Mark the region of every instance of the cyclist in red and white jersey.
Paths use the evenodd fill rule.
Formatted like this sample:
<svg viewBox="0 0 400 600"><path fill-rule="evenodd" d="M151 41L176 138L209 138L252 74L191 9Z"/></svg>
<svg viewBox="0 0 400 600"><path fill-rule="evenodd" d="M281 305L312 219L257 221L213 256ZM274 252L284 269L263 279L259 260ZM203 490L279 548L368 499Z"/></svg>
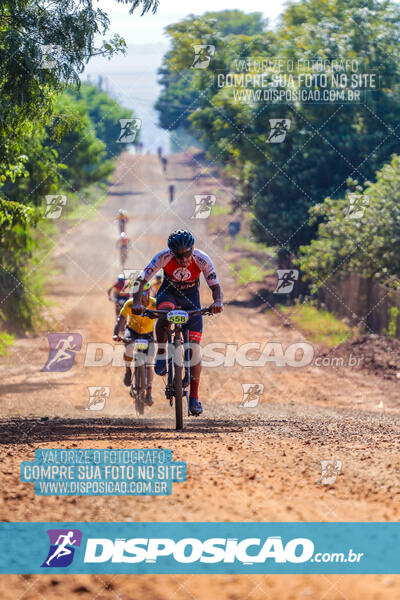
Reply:
<svg viewBox="0 0 400 600"><path fill-rule="evenodd" d="M194 247L194 236L188 231L179 229L172 232L168 239L168 248L157 254L142 272L138 279L140 283L139 288L133 298L132 312L140 314L143 308L140 302L142 290L146 282L150 281L160 269L164 269L164 280L157 294L157 308L171 310L178 306L184 310L195 310L200 308L199 281L202 272L211 291L213 299L211 310L213 314L220 313L223 309L223 294L212 261L208 255ZM157 341L159 345L155 371L159 375L165 375L167 371L165 347L168 337L169 324L167 320L159 318L157 322L156 329ZM198 359L197 364L192 364L190 368L190 380L189 407L192 414L197 415L202 413L202 406L198 399L198 392L202 362ZM196 344L200 343L202 332L202 315L191 316L185 326L189 331L189 342Z"/></svg>

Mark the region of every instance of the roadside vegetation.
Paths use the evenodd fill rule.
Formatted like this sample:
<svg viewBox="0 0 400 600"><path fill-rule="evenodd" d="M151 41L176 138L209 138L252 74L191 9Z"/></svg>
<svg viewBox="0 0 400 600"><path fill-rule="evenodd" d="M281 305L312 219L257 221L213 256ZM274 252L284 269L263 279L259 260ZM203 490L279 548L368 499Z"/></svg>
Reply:
<svg viewBox="0 0 400 600"><path fill-rule="evenodd" d="M354 331L344 322L325 310L311 304L301 304L297 303L293 306L277 306L296 326L307 334L307 338L316 343L323 343L330 347L334 347L353 337Z"/></svg>
<svg viewBox="0 0 400 600"><path fill-rule="evenodd" d="M73 5L69 0L60 0L56 3L34 2L30 0L5 0L0 7L0 297L0 353L12 341L11 331L21 332L38 328L42 318L44 273L48 264L48 234L57 230L46 219L47 197L67 196L66 213L77 218L89 216L87 201L91 193L89 189L106 181L113 168L113 161L124 147L116 142L120 130L118 119L132 116L132 111L125 109L107 95L91 85L80 85L80 75L89 59L96 55L110 56L125 49L125 41L116 34L111 40L105 38L109 25L107 14L88 0ZM131 2L132 10L138 6L144 12L157 9L158 0L136 0ZM103 41L97 46L98 34L102 34Z"/></svg>
<svg viewBox="0 0 400 600"><path fill-rule="evenodd" d="M202 147L210 164L217 166L233 190L232 209L248 212L253 242L275 248L274 255L287 256L293 266L301 269L303 282L308 283L311 293L317 296L328 278L344 271L355 273L374 282L392 281L394 289L400 289L400 268L397 248L400 241L400 157L400 138L397 133L400 104L399 76L400 38L400 6L392 1L365 0L301 0L286 6L276 27L270 27L260 13L246 14L240 11L224 11L189 17L166 28L172 47L165 55L160 72L161 91L157 105L162 126L178 131L185 130ZM312 103L299 100L278 103L258 101L254 92L274 89L277 75L274 59L282 59L284 64L303 65L301 73L311 75L311 67L303 67L311 57L331 64L334 59L354 61L355 67L338 66L345 75L372 74L378 83L373 91L362 91L362 102L343 101ZM270 143L271 119L291 121L282 143ZM195 44L213 48L207 68L193 68ZM247 84L242 81L231 87L221 84L225 76L235 74L252 76L263 73L263 86L254 79ZM295 79L300 70L295 71L294 81L280 83L279 89L306 92L305 78ZM390 332L396 331L396 315L390 314ZM266 59L270 61L257 71L257 60ZM252 266L239 266L239 270L252 274ZM227 241L227 248L245 242ZM333 79L328 77L328 89L334 89ZM363 308L364 314L375 308L371 305Z"/></svg>

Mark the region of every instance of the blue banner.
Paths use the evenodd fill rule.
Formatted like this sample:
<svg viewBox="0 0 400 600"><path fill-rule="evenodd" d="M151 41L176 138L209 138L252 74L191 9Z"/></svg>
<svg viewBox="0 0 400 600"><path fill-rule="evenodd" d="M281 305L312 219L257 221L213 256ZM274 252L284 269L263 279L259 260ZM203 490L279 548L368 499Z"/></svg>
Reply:
<svg viewBox="0 0 400 600"><path fill-rule="evenodd" d="M0 523L0 574L145 574L302 574L400 574L400 523L53 523Z"/></svg>

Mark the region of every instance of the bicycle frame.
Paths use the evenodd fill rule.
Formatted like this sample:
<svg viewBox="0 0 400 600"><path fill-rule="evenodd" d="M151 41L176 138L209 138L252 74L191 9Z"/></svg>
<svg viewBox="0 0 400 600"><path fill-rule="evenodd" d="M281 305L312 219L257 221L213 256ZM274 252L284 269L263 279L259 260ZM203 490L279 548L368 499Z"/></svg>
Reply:
<svg viewBox="0 0 400 600"><path fill-rule="evenodd" d="M167 377L167 381L165 390L165 394L172 407L173 401L175 397L176 429L183 429L182 400L183 393L186 396L188 408L188 415L190 415L189 406L189 397L187 389L190 381L189 349L189 333L187 329L183 330L185 322L170 322L170 327L168 333ZM165 317L175 311L165 310L158 310L144 309L142 314L151 318ZM175 356L183 342L184 346L184 355L185 375L182 380L181 364L175 360L172 351L173 346ZM180 311L187 316L186 323L192 315L207 314L211 314L211 307L187 311ZM175 329L171 329L173 324Z"/></svg>

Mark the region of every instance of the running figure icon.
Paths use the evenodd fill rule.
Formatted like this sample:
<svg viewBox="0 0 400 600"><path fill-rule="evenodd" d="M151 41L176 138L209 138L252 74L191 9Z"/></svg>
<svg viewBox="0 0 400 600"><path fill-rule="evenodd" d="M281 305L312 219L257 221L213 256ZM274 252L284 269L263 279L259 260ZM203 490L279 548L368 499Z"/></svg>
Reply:
<svg viewBox="0 0 400 600"><path fill-rule="evenodd" d="M47 336L50 349L47 361L42 370L48 372L55 372L67 371L73 367L76 353L80 351L82 343L82 336L78 333L49 333Z"/></svg>
<svg viewBox="0 0 400 600"><path fill-rule="evenodd" d="M70 360L71 356L70 351L75 352L77 349L73 341L74 337L71 335L64 339L60 339L56 347L57 352L56 353L46 366L46 370L51 370L50 368L53 364L58 363L65 360Z"/></svg>
<svg viewBox="0 0 400 600"><path fill-rule="evenodd" d="M299 277L299 271L296 269L278 269L277 272L278 279L278 283L274 294L287 294L291 293L293 289L295 284Z"/></svg>
<svg viewBox="0 0 400 600"><path fill-rule="evenodd" d="M77 543L77 539L73 539L73 535L74 535L73 531L69 531L68 534L59 536L56 542L57 547L55 551L46 561L46 565L50 566L51 561L56 558L60 558L64 556L72 554L72 550L66 546L73 545Z"/></svg>

